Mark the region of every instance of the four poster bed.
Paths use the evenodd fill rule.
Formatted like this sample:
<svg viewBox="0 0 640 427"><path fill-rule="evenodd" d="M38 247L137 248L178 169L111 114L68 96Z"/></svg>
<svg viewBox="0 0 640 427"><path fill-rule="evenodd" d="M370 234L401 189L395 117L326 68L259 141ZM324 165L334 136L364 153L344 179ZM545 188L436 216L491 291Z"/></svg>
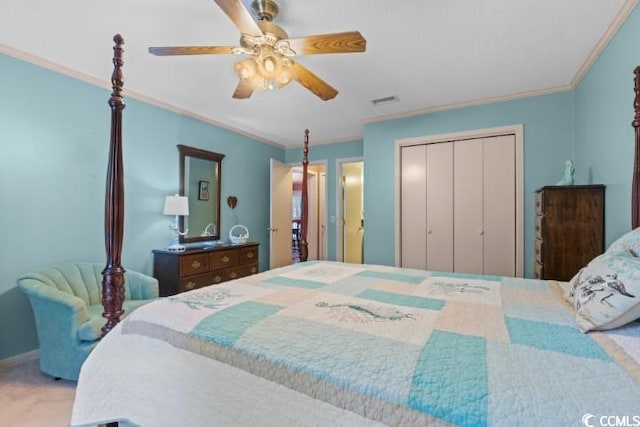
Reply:
<svg viewBox="0 0 640 427"><path fill-rule="evenodd" d="M120 128L122 77L122 39L116 36L111 151L107 189L107 265L104 282L106 334L84 364L80 375L72 417L73 426L103 423L154 426L278 426L303 425L326 426L437 425L590 425L603 416L640 416L640 323L632 320L640 316L640 270L635 263L640 249L640 232L631 232L616 241L603 256L597 258L569 283L490 276L480 276L332 262L305 262L173 296L140 307L119 324L121 287L122 180ZM633 228L640 226L638 187L640 142L640 66L636 71L635 117L636 155L633 184ZM306 257L306 190L303 178L302 255ZM303 165L305 176L308 159L308 134L306 130ZM617 267L617 282L605 270Z"/></svg>

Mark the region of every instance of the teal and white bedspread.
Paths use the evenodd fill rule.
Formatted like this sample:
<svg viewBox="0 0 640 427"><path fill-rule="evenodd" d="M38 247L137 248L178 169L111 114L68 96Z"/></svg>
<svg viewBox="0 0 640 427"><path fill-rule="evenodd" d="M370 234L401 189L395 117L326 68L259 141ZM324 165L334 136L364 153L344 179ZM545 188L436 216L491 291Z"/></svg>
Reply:
<svg viewBox="0 0 640 427"><path fill-rule="evenodd" d="M167 298L140 308L123 321L122 333L145 335L223 362L302 393L388 425L542 425L557 426L582 425L583 416L640 416L639 363L604 333L582 334L550 282L523 279L431 272L382 266L366 266L323 261L298 264Z"/></svg>

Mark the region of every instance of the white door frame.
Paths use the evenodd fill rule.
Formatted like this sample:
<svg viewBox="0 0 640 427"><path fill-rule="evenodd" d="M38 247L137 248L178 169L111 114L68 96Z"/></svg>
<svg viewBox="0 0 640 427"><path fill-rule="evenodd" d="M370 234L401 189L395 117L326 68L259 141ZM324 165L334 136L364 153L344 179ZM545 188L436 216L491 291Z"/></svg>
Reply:
<svg viewBox="0 0 640 427"><path fill-rule="evenodd" d="M309 161L308 165L321 165L324 172L324 177L322 172L317 174L318 186L320 186L320 180L324 180L323 184L325 189L327 188L327 175L328 165L327 160L319 160L315 161ZM321 221L324 217L326 220L328 213L328 204L326 199L327 195L326 190L324 195L325 200L319 202L319 210L318 221ZM317 236L323 238L325 249L328 241L328 228L325 223L324 230ZM303 163L294 162L287 163L292 168L300 168L302 171ZM327 253L324 249L323 253L318 253L318 260L327 260ZM321 195L318 191L318 195L321 196Z"/></svg>
<svg viewBox="0 0 640 427"><path fill-rule="evenodd" d="M328 212L327 193L327 171L326 168L318 175L320 175L318 183L320 209L319 210L320 214L319 219L322 238L320 241L320 248L319 259L326 260L328 259L328 231L327 216Z"/></svg>
<svg viewBox="0 0 640 427"><path fill-rule="evenodd" d="M351 157L347 158L339 158L335 160L336 164L336 209L334 219L335 217L336 233L336 261L344 261L344 257L343 226L341 222L342 220L343 209L341 193L341 172L342 164L344 163L363 162L364 166L364 157Z"/></svg>
<svg viewBox="0 0 640 427"><path fill-rule="evenodd" d="M400 216L401 210L401 167L400 160L401 148L404 146L442 142L466 139L484 138L508 134L515 135L516 205L516 277L523 277L524 271L524 194L523 127L522 123L514 125L441 134L395 140L395 196L394 227L395 265L399 267L401 258L401 244L400 240L401 232Z"/></svg>
<svg viewBox="0 0 640 427"><path fill-rule="evenodd" d="M292 263L291 245L291 230L292 168L287 164L272 158L270 161L270 198L269 241L269 269L288 265ZM289 206L282 206L288 201ZM278 179L274 181L274 174ZM274 199L279 200L274 204ZM282 252L286 250L286 254Z"/></svg>

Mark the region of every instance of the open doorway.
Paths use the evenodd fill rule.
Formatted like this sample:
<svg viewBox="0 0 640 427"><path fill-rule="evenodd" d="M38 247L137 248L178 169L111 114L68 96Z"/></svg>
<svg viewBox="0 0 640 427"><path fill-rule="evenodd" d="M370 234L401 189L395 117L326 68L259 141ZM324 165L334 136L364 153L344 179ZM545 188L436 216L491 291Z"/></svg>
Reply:
<svg viewBox="0 0 640 427"><path fill-rule="evenodd" d="M300 218L301 212L302 166L283 163L272 159L271 165L270 230L270 243L269 248L270 268L285 266L299 261L299 252L301 241L301 223ZM308 260L327 259L326 238L326 162L308 164L308 179L307 183L308 197L307 237L308 251Z"/></svg>
<svg viewBox="0 0 640 427"><path fill-rule="evenodd" d="M339 220L337 228L337 259L345 262L362 264L364 261L364 203L363 180L364 164L361 159L342 159L337 161L338 187L337 192Z"/></svg>
<svg viewBox="0 0 640 427"><path fill-rule="evenodd" d="M308 199L307 233L308 253L308 260L326 259L326 195L324 190L326 177L324 164L313 164L308 166L308 179L307 183ZM300 217L302 210L301 202L302 190L302 168L297 166L292 169L292 262L299 262L299 249L301 241L301 224Z"/></svg>

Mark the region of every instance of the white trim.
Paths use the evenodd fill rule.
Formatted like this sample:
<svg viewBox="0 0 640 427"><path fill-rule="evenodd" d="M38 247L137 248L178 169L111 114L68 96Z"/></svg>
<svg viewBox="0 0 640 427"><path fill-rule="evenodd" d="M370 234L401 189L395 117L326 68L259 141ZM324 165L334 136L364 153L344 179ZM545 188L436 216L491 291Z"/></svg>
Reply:
<svg viewBox="0 0 640 427"><path fill-rule="evenodd" d="M364 158L361 156L357 157L339 158L335 159L336 191L335 195L336 199L335 210L336 242L336 261L344 261L343 236L343 228L341 222L343 210L340 188L341 173L341 167L343 163L362 162L364 163Z"/></svg>
<svg viewBox="0 0 640 427"><path fill-rule="evenodd" d="M326 191L328 187L328 159L321 160L309 161L308 165L321 165L323 169L319 172L309 171L308 172L318 175L318 180L323 179L322 175L324 172L324 184L325 188L324 201L324 213L326 218L328 218L328 204L327 202L328 192ZM328 226L326 226L324 231L325 247L323 254L318 253L318 260L328 260ZM292 169L300 167L301 169L303 165L301 162L289 162L285 165L290 165Z"/></svg>
<svg viewBox="0 0 640 427"><path fill-rule="evenodd" d="M574 90L573 86L569 84L545 89L540 89L508 95L486 98L451 104L404 112L374 117L362 120L364 124L423 115L450 110L455 110L475 106L509 101L524 98L563 92Z"/></svg>
<svg viewBox="0 0 640 427"><path fill-rule="evenodd" d="M423 115L438 112L507 101L574 90L580 83L611 40L617 33L634 9L640 0L627 0L595 46L577 71L569 84L523 92L508 95L478 99L469 101L438 106L393 114L385 115L364 119L363 124Z"/></svg>
<svg viewBox="0 0 640 427"><path fill-rule="evenodd" d="M401 254L400 239L401 234L400 213L400 205L401 197L400 192L401 184L400 175L401 177L400 151L402 147L421 144L428 144L456 140L482 138L510 134L515 135L516 201L516 233L516 277L523 277L524 273L524 162L523 158L524 146L524 132L522 123L508 126L489 128L410 138L399 139L395 141L395 162L394 173L395 177L394 216L394 228L395 232L394 241L395 266L400 267Z"/></svg>
<svg viewBox="0 0 640 427"><path fill-rule="evenodd" d="M353 136L334 138L330 139L318 140L314 140L311 146L326 145L336 144L341 143L350 142L363 141L363 134ZM301 145L291 146L286 148L287 150L300 148L304 146L304 144L299 144Z"/></svg>
<svg viewBox="0 0 640 427"><path fill-rule="evenodd" d="M39 359L40 355L40 351L37 349L31 351L14 356L4 359L0 360L0 371L12 368L18 365L34 360Z"/></svg>
<svg viewBox="0 0 640 427"><path fill-rule="evenodd" d="M428 114L438 112L519 99L574 90L588 72L594 63L630 15L640 0L627 0L595 46L577 71L569 84L501 96L485 98L404 112L367 118L360 121L364 124ZM185 110L134 91L127 89L127 96L172 112L190 117L195 119L253 139L275 147L287 150L301 147L304 145L286 146L262 137L203 116L188 110ZM76 71L64 66L10 47L0 43L0 52L33 64L106 89L111 90L111 85L110 81L98 78ZM353 136L313 141L315 145L325 145L364 139L363 134Z"/></svg>
<svg viewBox="0 0 640 427"><path fill-rule="evenodd" d="M616 16L610 24L600 39L574 76L571 83L572 89L575 89L585 76L603 51L630 15L640 0L627 0Z"/></svg>
<svg viewBox="0 0 640 427"><path fill-rule="evenodd" d="M145 103L177 114L186 116L231 132L244 136L274 147L287 150L286 146L249 132L212 119L193 112L156 99L130 89L125 89L125 98L131 98ZM73 70L65 66L37 57L2 44L0 44L0 53L5 54L35 65L99 87L108 90L112 90L110 81L96 78L96 77Z"/></svg>

